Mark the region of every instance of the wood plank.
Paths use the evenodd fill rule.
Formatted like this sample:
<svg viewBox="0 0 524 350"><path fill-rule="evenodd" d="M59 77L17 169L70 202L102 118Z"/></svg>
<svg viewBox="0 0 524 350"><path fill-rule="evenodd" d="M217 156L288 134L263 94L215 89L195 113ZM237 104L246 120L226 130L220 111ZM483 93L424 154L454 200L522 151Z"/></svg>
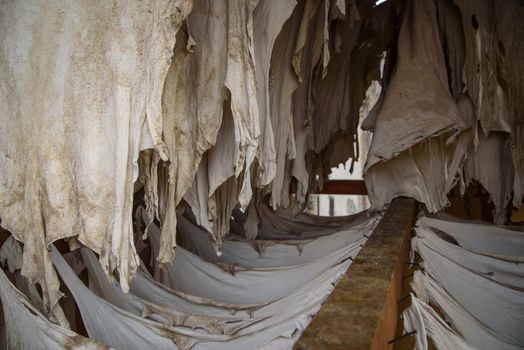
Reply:
<svg viewBox="0 0 524 350"><path fill-rule="evenodd" d="M393 345L387 343L395 337L398 314L397 301L401 298L402 288L402 279L407 267L411 234L416 212L416 202L412 199L401 198L395 199L353 263L321 308L294 348L298 350L339 349L361 350L374 349L391 349Z"/></svg>

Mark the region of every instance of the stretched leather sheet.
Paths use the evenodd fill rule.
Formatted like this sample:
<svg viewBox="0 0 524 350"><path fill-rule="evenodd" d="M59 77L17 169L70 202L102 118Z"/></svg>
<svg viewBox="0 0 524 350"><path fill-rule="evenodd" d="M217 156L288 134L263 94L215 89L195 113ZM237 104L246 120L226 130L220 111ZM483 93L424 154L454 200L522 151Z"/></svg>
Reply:
<svg viewBox="0 0 524 350"><path fill-rule="evenodd" d="M419 251L436 250L443 256L457 263L462 267L485 276L491 280L512 288L524 290L524 281L523 268L517 264L507 263L511 258L498 255L487 255L487 252L474 251L466 250L462 244L462 247L448 242L439 237L431 227L419 225L416 229L417 236L412 239L412 247L413 251ZM479 240L481 236L474 232L475 239ZM520 242L524 234L520 233ZM507 238L511 241L511 236ZM457 242L462 242L458 238Z"/></svg>
<svg viewBox="0 0 524 350"><path fill-rule="evenodd" d="M472 315L443 288L429 276L427 276L417 271L414 276L414 290L426 304L430 301L441 308L456 330L464 337L464 341L472 347L478 349L521 349L522 346L494 331L488 327L480 320ZM445 342L449 342L448 338Z"/></svg>
<svg viewBox="0 0 524 350"><path fill-rule="evenodd" d="M422 218L417 222L416 235L412 241L412 250L421 256L424 273L417 273L413 286L418 298L434 301L452 321L453 326L459 331L468 343L480 349L490 349L494 348L507 349L521 348L524 344L524 340L520 326L524 319L524 270L521 265L523 249L517 250L524 242L524 235L521 231L492 225ZM513 250L506 248L513 244Z"/></svg>
<svg viewBox="0 0 524 350"><path fill-rule="evenodd" d="M196 334L203 334L206 340L210 339L210 335L214 335L212 343L199 345L205 348L217 348L240 349L251 348L259 344L268 344L273 339L283 334L289 327L289 320L294 314L291 307L286 313L282 313L282 318L286 321L287 328L283 328L282 321L278 322L276 317L255 318L250 316L237 318L231 311L235 310L233 305L229 311L229 315L216 317L208 314L194 314L181 312L137 297L130 293L125 295L116 283L110 283L99 267L95 266L99 263L87 254L93 254L85 250L82 255L91 262L86 262L90 268L90 272L93 272L97 291L103 298L112 304L140 317L144 317L169 326L183 326L193 329ZM155 300L155 298L148 295L147 299Z"/></svg>
<svg viewBox="0 0 524 350"><path fill-rule="evenodd" d="M415 338L415 350L428 350L428 345L427 335L429 336L437 349L446 349L469 350L474 348L466 343L439 315L438 313L425 303L411 294L411 304L402 314L404 329L405 332L412 332L416 331Z"/></svg>
<svg viewBox="0 0 524 350"><path fill-rule="evenodd" d="M228 240L224 243L221 256L217 256L207 237L207 233L199 227L195 226L187 219L183 217L179 218L178 229L185 248L209 262L223 263L244 268L263 268L292 266L316 261L330 254L337 247L346 247L350 249L355 249L363 244L380 219L380 216L374 216L363 224L342 228L329 235L302 239L293 238L282 240L258 240L252 241L240 240Z"/></svg>
<svg viewBox="0 0 524 350"><path fill-rule="evenodd" d="M433 308L411 294L411 305L402 313L404 332L416 332L415 337L415 350L428 350L428 342L427 337L430 337L437 349L445 349L470 350L474 348L465 342L463 338L454 331L438 314Z"/></svg>
<svg viewBox="0 0 524 350"><path fill-rule="evenodd" d="M524 228L517 226L508 226L492 225L482 222L478 222L458 219L444 213L439 213L435 218L429 217L423 217L418 220L417 226L426 227L443 231L450 235L465 249L481 255L485 255L509 261L522 261L522 257L524 250Z"/></svg>
<svg viewBox="0 0 524 350"><path fill-rule="evenodd" d="M260 348L263 344L269 348L279 348L272 345L273 341L287 344L285 348L289 348L298 337L297 332L297 326L300 333L306 327L310 320L310 315L314 314L320 306L320 302L329 294L333 287L329 283L323 282L324 288L310 289L318 286L318 282L310 286L307 293L303 293L282 299L275 303L267 305L263 304L253 305L234 305L223 303L219 303L201 298L191 297L198 300L201 304L199 310L193 309L194 314L189 313L184 317L178 319L179 325L183 324L198 333L207 334L207 338L214 334L214 341L200 342L196 348L222 348L235 349ZM108 289L108 283L104 274L97 273L97 284L105 285L106 290L102 293L105 299L120 306L124 310L156 321L165 324L175 318L165 318L151 311L159 310L158 306L151 308L152 303L163 302L165 309L160 311L163 315L170 314L182 314L176 309L168 309L175 304L165 301L177 298L175 307L180 308L181 303L190 304L189 298L180 298L180 293L170 292L164 287L164 296L160 300L155 293L146 293L144 297L151 302L138 301L134 295L123 295L116 284ZM324 279L331 280L334 276L328 275ZM217 315L216 309L221 309L221 315ZM152 286L153 281L149 281L148 287ZM139 271L136 276L141 276Z"/></svg>
<svg viewBox="0 0 524 350"><path fill-rule="evenodd" d="M287 239L282 239L265 248L262 256L246 241L225 240L221 257L217 258L212 245L207 239L207 232L183 217L178 218L178 229L186 231L181 234L182 242L186 245L185 239L191 237L195 246L200 247L204 259L214 259L216 265L206 261L179 246L174 263L154 268L156 278L165 284L156 283L140 271L131 285L131 292L152 303L192 314L195 320L202 316L211 315L203 327L209 332L216 332L222 319L224 329L218 334L230 334L231 339L227 340L228 348L242 348L248 340L251 348L290 348L318 310L322 301L328 296L336 282L351 264L349 257L354 257L379 219L376 215L367 221L352 218L332 234L300 240L289 234ZM154 225L150 225L149 234L154 254L158 248L160 232ZM294 245L300 241L306 246L300 253ZM209 342L199 342L200 346L207 347ZM240 265L235 267L228 263Z"/></svg>
<svg viewBox="0 0 524 350"><path fill-rule="evenodd" d="M335 233L342 230L363 224L371 217L376 215L369 211L366 211L348 216L332 217L323 217L302 213L296 214L291 210L280 210L274 211L265 206L259 206L256 209L260 218L260 222L258 231L260 239L280 239L285 238L289 239L294 238L298 239L309 238L315 238Z"/></svg>
<svg viewBox="0 0 524 350"><path fill-rule="evenodd" d="M271 303L259 304L229 304L210 299L197 297L175 291L161 284L150 279L144 279L141 297L168 307L184 308L188 305L193 314L218 316L228 318L234 317L252 325L242 329L236 336L248 335L254 332L259 335L264 333L272 335L272 328L281 324L285 324L277 338L268 343L266 348L272 348L273 342L283 345L275 348L290 348L310 321L312 315L318 311L320 304L331 292L334 287L328 282L337 279L348 268L348 262L337 267L333 274L327 274L305 285L301 291L292 294ZM257 347L264 343L255 339ZM137 278L141 276L139 271Z"/></svg>
<svg viewBox="0 0 524 350"><path fill-rule="evenodd" d="M177 254L172 264L165 265L163 269L155 265L155 279L174 289L190 294L229 303L244 303L248 304L269 302L281 298L298 289L307 282L328 272L335 265L340 263L356 252L354 247L342 247L326 256L315 261L298 265L273 268L266 268L246 269L238 267L221 267L203 260L197 256L181 247L178 248ZM152 251L155 252L158 248L158 243L155 243L155 233L151 232ZM286 281L286 283L275 283L275 281Z"/></svg>

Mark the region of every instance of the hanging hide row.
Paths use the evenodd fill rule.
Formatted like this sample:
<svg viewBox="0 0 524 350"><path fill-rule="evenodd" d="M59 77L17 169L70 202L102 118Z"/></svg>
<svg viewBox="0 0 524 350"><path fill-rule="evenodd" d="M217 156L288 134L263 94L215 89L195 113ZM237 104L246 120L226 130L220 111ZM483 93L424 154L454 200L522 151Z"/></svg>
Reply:
<svg viewBox="0 0 524 350"><path fill-rule="evenodd" d="M522 64L524 57L524 4L517 0L498 1L425 0L406 3L398 40L395 67L381 97L379 113L365 125L375 130L366 165L365 176L371 202L376 206L384 206L397 196L412 197L425 204L432 213L449 206L447 195L457 183L462 196L468 184L476 179L489 194L495 208L493 215L496 222L501 224L507 221L507 207L520 207L524 194L523 169L524 87L522 80L515 77L522 75Z"/></svg>
<svg viewBox="0 0 524 350"><path fill-rule="evenodd" d="M302 210L313 185L326 179L330 168L349 158L358 159L356 134L366 91L374 79L382 86L381 98L362 125L375 132L364 174L373 206L380 209L397 196L410 196L425 204L432 213L448 205L446 194L459 182L463 188L475 178L487 189L495 205L497 222L503 221L507 205L519 206L524 190L524 163L522 78L524 9L518 0L476 2L457 0L388 1L379 5L370 0L193 0L151 0L134 3L92 4L71 0L8 2L0 8L0 195L1 225L23 244L22 274L41 286L46 313L53 314L61 293L48 248L51 243L64 238L75 248L79 242L98 254L103 270L110 276L116 271L125 293L141 264L133 241L133 195L139 188L145 189L146 226L161 223L156 264L173 262L178 212L191 208L197 224L208 230L215 252L224 251L225 237L229 232L231 215L239 210L248 212L242 223L250 240L258 236L266 203L277 209Z"/></svg>
<svg viewBox="0 0 524 350"><path fill-rule="evenodd" d="M101 264L108 275L117 270L125 292L140 263L133 242L133 192L143 186L148 215L147 224L158 218L162 228L158 260L162 264L172 261L174 255L177 209L183 200L192 208L198 224L209 230L216 250L220 250L234 209L258 203L269 192L274 209L290 207L289 190L293 178L297 180L296 202L303 207L313 174L310 150L322 155L336 135L352 144L358 121L358 106L350 105L350 74L362 75L360 85L366 85L367 71L379 71L371 64L365 72L351 67L346 57L364 42L360 33L378 26L376 18L365 26L364 19L372 16L372 1L275 1L146 1L130 5L98 6L71 1L7 3L0 10L0 70L3 77L0 92L1 117L0 160L0 215L3 226L25 245L22 274L42 286L46 308L51 313L61 295L47 247L56 240L66 238L73 248L80 242L100 255ZM246 221L251 237L257 236L255 209ZM353 147L346 148L344 158L352 157ZM329 115L329 124L318 123Z"/></svg>

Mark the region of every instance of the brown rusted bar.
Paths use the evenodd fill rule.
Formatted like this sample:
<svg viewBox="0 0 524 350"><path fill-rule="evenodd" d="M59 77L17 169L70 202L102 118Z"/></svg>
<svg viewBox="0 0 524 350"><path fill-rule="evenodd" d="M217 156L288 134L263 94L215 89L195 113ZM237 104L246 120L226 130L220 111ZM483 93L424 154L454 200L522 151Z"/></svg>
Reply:
<svg viewBox="0 0 524 350"><path fill-rule="evenodd" d="M322 190L313 191L313 193L324 194L334 194L357 195L368 195L366 184L363 180L330 180L323 183Z"/></svg>
<svg viewBox="0 0 524 350"><path fill-rule="evenodd" d="M398 315L397 300L401 299L402 287L402 278L406 270L409 253L409 244L416 211L416 202L412 199L401 198L395 199L374 231L350 267L297 343L295 349L305 350L334 349L366 350L371 349L391 349L393 345L387 343L395 337Z"/></svg>

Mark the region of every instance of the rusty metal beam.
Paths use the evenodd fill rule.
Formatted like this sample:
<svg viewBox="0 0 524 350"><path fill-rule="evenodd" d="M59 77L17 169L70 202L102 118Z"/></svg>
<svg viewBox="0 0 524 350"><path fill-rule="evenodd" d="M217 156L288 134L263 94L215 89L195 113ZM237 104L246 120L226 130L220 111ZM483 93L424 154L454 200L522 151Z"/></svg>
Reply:
<svg viewBox="0 0 524 350"><path fill-rule="evenodd" d="M357 195L368 195L367 187L363 180L330 180L324 182L323 185L322 190L317 189L311 192L313 193L320 194L334 194Z"/></svg>
<svg viewBox="0 0 524 350"><path fill-rule="evenodd" d="M380 349L391 349L393 345L387 343L395 337L398 315L397 301L400 299L402 291L402 278L405 272L409 255L409 245L416 212L416 203L413 199L400 198L395 199L345 275L341 278L334 291L329 297L295 346L296 350L340 349L357 350Z"/></svg>

